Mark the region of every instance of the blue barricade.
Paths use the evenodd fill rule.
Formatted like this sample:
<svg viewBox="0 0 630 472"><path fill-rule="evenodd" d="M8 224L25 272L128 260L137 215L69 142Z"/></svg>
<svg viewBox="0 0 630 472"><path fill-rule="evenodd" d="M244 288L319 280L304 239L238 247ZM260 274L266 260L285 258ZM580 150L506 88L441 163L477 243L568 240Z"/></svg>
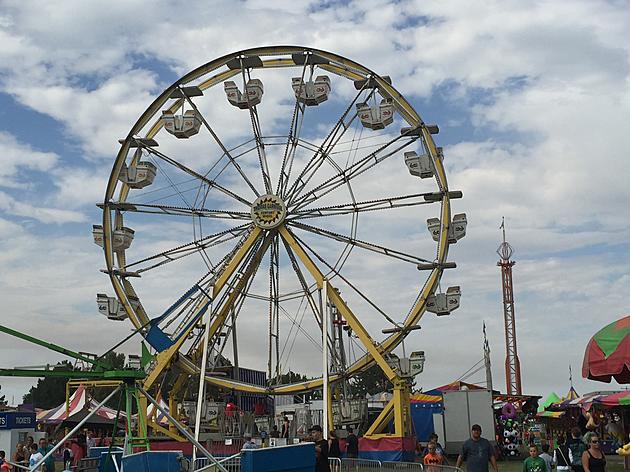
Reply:
<svg viewBox="0 0 630 472"><path fill-rule="evenodd" d="M241 472L283 472L281 471L313 472L315 465L315 447L314 443L304 443L295 445L272 447L260 449L241 450Z"/></svg>
<svg viewBox="0 0 630 472"><path fill-rule="evenodd" d="M183 457L180 451L145 451L129 455L122 458L122 464L125 471L142 472L181 472L181 460Z"/></svg>

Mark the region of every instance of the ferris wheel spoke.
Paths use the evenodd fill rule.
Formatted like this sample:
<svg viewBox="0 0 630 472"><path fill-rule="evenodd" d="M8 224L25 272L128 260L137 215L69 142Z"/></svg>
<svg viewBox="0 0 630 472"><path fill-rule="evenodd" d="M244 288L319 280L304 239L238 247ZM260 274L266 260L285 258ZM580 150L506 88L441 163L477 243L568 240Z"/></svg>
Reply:
<svg viewBox="0 0 630 472"><path fill-rule="evenodd" d="M377 305L358 288L353 284L336 269L314 250L304 241L296 235L292 236L329 270L333 273L346 284L378 312L389 322L398 327L398 325L386 312Z"/></svg>
<svg viewBox="0 0 630 472"><path fill-rule="evenodd" d="M314 298L304 275L301 269L295 254L288 243L283 238L283 245L289 258L293 270L302 288L304 295L306 298L311 311L320 331L322 330L322 323L321 314L317 303ZM335 353L333 346L334 344L330 333L329 332L327 341L330 352Z"/></svg>
<svg viewBox="0 0 630 472"><path fill-rule="evenodd" d="M292 212L287 219L289 221L314 218L342 215L344 214L393 209L434 203L435 200L424 198L434 195L430 192L425 193L411 194L402 196L378 199L366 201L349 203L316 208L308 208Z"/></svg>
<svg viewBox="0 0 630 472"><path fill-rule="evenodd" d="M193 101L185 94L184 95L189 105L197 112L199 117L207 130L233 166L245 182L255 195L257 198L260 194L237 162L236 157L234 157L229 149L224 145L222 141Z"/></svg>
<svg viewBox="0 0 630 472"><path fill-rule="evenodd" d="M225 230L224 230L194 241L175 247L166 250L154 255L135 261L126 264L127 269L136 267L142 264L148 264L147 266L136 269L135 272L141 273L183 258L192 254L196 254L205 249L219 245L240 237L248 237L252 230L252 224L246 224Z"/></svg>
<svg viewBox="0 0 630 472"><path fill-rule="evenodd" d="M325 229L319 228L295 221L292 221L289 225L296 228L321 236L346 244L363 249L368 250L386 256L414 264L425 263L430 263L431 261L379 245L336 233Z"/></svg>
<svg viewBox="0 0 630 472"><path fill-rule="evenodd" d="M266 194L272 194L272 186L265 146L263 139L257 108L255 104L250 104L250 98L247 89L247 81L249 73L249 69L246 71L244 64L243 59L239 58L243 83L243 88L245 96L247 100L248 107L252 129L256 144L260 167Z"/></svg>
<svg viewBox="0 0 630 472"><path fill-rule="evenodd" d="M255 276L263 257L272 241L272 237L268 235L250 252L249 259L243 272L237 274L233 277L230 285L231 291L225 291L224 296L224 302L219 304L219 308L212 313L212 322L208 334L209 339L214 338L222 327L224 326L231 309L241 295L249 280Z"/></svg>
<svg viewBox="0 0 630 472"><path fill-rule="evenodd" d="M119 203L110 204L110 208L126 212L130 212L150 214L180 216L216 219L247 220L251 220L251 216L250 212L242 212L230 210L218 210L202 208L190 208L153 204L148 204L129 202Z"/></svg>
<svg viewBox="0 0 630 472"><path fill-rule="evenodd" d="M394 138L379 148L348 167L301 196L292 202L293 207L291 211L297 211L301 209L343 185L350 185L351 180L371 169L390 157L400 152L401 150L415 142L419 138L415 136L408 141L404 142L385 154L380 154L394 144L399 142L406 135L401 135Z"/></svg>
<svg viewBox="0 0 630 472"><path fill-rule="evenodd" d="M360 89L344 112L335 124L321 145L304 167L289 190L282 198L290 204L291 204L294 198L299 195L322 164L327 160L335 165L328 154L343 137L345 133L351 126L357 115L356 111L353 112L354 105L367 87L367 81ZM367 101L376 92L373 88L368 96Z"/></svg>
<svg viewBox="0 0 630 472"><path fill-rule="evenodd" d="M304 86L304 79L308 63L309 62L305 60L300 79L300 88L295 94L295 102L293 114L286 145L281 166L278 183L276 191L276 195L282 195L286 189L290 176L292 170L293 162L298 145L306 107L306 103L300 103L299 96ZM311 68L311 79L313 74L313 68Z"/></svg>
<svg viewBox="0 0 630 472"><path fill-rule="evenodd" d="M251 206L251 202L219 184L216 181L209 179L205 176L193 170L181 163L161 152L151 147L146 146L145 149L147 149L149 153L157 157L171 165L192 176L204 183L210 187L213 188L247 206Z"/></svg>

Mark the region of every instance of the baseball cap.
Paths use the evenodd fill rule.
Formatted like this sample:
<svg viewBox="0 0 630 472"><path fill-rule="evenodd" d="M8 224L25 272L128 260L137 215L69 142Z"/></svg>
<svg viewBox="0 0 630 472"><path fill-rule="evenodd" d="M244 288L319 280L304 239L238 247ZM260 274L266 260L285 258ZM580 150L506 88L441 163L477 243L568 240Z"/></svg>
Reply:
<svg viewBox="0 0 630 472"><path fill-rule="evenodd" d="M320 425L315 425L310 428L310 431L316 431L321 432L323 431Z"/></svg>
<svg viewBox="0 0 630 472"><path fill-rule="evenodd" d="M481 426L478 424L473 424L471 428L471 430L477 430L481 432L482 430Z"/></svg>

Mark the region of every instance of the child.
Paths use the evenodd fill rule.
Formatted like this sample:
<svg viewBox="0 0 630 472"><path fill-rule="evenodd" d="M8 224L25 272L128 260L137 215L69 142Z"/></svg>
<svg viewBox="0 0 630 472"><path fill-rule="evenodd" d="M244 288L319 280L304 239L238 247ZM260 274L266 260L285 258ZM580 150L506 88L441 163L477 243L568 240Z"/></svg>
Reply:
<svg viewBox="0 0 630 472"><path fill-rule="evenodd" d="M523 463L523 472L547 472L547 467L545 462L542 458L538 456L538 446L534 444L529 447L529 453L530 457L526 458Z"/></svg>
<svg viewBox="0 0 630 472"><path fill-rule="evenodd" d="M34 443L30 445L30 450L31 454L29 460L29 467L31 471L37 470L33 467L43 459L43 455L38 451L38 445ZM44 463L42 462L40 466L39 470L43 472L44 470Z"/></svg>
<svg viewBox="0 0 630 472"><path fill-rule="evenodd" d="M12 466L5 461L6 454L4 450L0 450L0 472L7 472L12 470Z"/></svg>
<svg viewBox="0 0 630 472"><path fill-rule="evenodd" d="M430 442L427 447L428 452L423 458L424 468L426 472L439 472L443 463L444 459L443 455L439 454L437 451L437 444L434 442Z"/></svg>
<svg viewBox="0 0 630 472"><path fill-rule="evenodd" d="M546 443L542 445L542 454L540 454L540 458L541 458L545 461L547 472L551 472L555 468L555 464L553 458L549 453L550 446Z"/></svg>

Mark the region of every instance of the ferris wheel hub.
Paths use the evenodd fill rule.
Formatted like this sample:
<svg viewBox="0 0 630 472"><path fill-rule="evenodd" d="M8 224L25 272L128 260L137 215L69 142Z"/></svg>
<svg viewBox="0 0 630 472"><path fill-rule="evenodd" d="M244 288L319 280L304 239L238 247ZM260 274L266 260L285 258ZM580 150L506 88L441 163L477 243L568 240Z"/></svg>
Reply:
<svg viewBox="0 0 630 472"><path fill-rule="evenodd" d="M272 194L266 194L257 198L252 205L251 210L252 221L259 227L263 229L272 229L277 227L283 223L287 213L286 205L280 197Z"/></svg>

